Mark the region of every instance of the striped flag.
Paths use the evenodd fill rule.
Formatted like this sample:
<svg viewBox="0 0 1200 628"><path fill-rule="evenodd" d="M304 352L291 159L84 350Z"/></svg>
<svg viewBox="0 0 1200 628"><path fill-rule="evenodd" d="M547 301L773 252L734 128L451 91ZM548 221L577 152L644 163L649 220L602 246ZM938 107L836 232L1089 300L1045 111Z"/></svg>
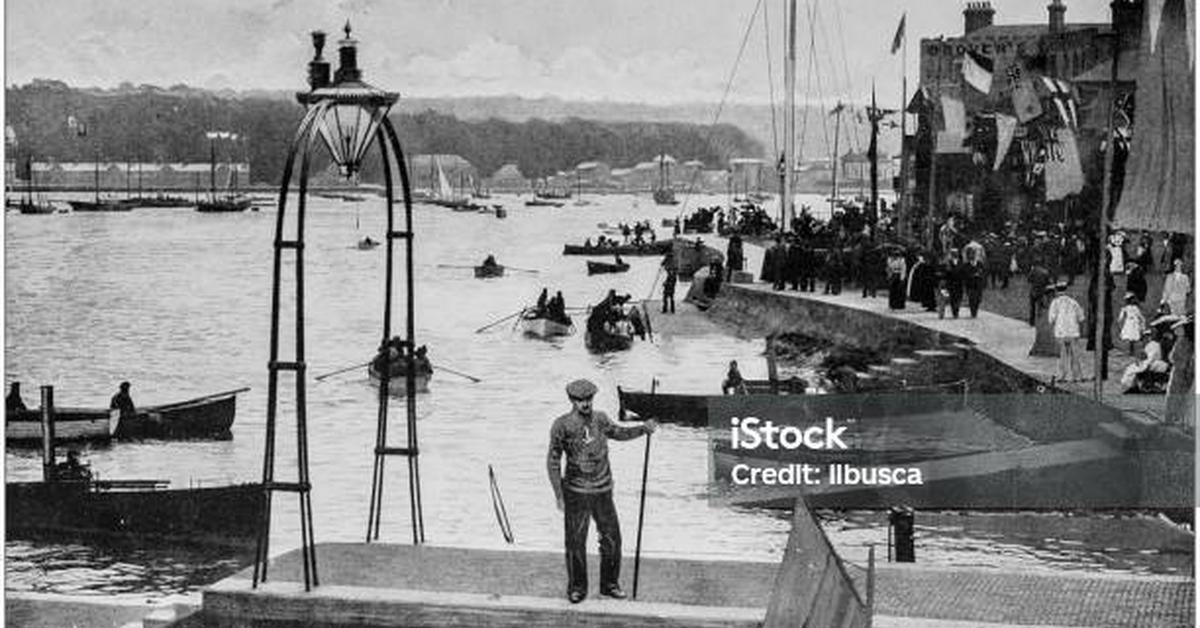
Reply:
<svg viewBox="0 0 1200 628"><path fill-rule="evenodd" d="M967 83L977 90L985 94L990 93L992 87L993 75L990 61L977 57L972 52L968 51L963 56L961 68L963 76Z"/></svg>
<svg viewBox="0 0 1200 628"><path fill-rule="evenodd" d="M895 54L901 47L905 38L906 22L906 13L903 13L900 21L894 36L891 48L891 54Z"/></svg>
<svg viewBox="0 0 1200 628"><path fill-rule="evenodd" d="M1071 84L1065 81L1045 76L1040 76L1041 82L1057 110L1063 126L1074 130L1078 125L1078 116L1074 97L1072 91Z"/></svg>

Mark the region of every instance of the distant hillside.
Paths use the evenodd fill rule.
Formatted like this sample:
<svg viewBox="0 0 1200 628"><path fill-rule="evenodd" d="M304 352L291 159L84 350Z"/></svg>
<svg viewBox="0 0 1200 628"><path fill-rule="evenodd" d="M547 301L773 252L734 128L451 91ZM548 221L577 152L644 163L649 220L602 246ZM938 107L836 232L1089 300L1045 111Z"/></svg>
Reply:
<svg viewBox="0 0 1200 628"><path fill-rule="evenodd" d="M683 160L697 159L711 166L722 167L730 157L766 155L770 146L723 118L716 126L700 105L685 109L511 98L472 98L464 99L402 99L392 114L408 153L451 153L461 155L487 174L507 163L516 163L527 176L544 176L589 160L606 161L615 167L630 166L663 151ZM165 88L127 85L111 90L77 89L57 81L40 80L6 89L7 123L17 136L19 153L32 152L38 160L90 161L96 158L115 161L206 161L209 155L208 130L232 131L248 139L235 158L249 159L256 181L277 181L292 136L304 110L284 92L216 93L180 85ZM370 180L374 171L370 167L364 175Z"/></svg>

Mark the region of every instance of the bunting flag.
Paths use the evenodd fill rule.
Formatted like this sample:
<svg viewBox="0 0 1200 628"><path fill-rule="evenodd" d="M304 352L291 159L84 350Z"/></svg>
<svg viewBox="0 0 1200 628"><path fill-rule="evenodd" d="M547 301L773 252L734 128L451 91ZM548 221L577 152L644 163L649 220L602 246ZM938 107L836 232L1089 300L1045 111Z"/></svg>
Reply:
<svg viewBox="0 0 1200 628"><path fill-rule="evenodd" d="M963 153L968 151L962 144L966 134L966 116L964 102L957 97L946 94L941 94L940 99L943 123L943 129L937 133L937 141L936 152L941 154L950 153Z"/></svg>
<svg viewBox="0 0 1200 628"><path fill-rule="evenodd" d="M1015 115L1020 122L1026 123L1042 115L1043 110L1032 82L1026 77L1014 83L1011 94L1011 98Z"/></svg>
<svg viewBox="0 0 1200 628"><path fill-rule="evenodd" d="M1077 194L1082 190L1084 182L1081 163L1074 133L1070 128L1057 128L1052 130L1046 149L1044 172L1046 196L1047 201L1062 199L1071 194Z"/></svg>
<svg viewBox="0 0 1200 628"><path fill-rule="evenodd" d="M894 36L891 48L891 54L893 54L900 50L906 35L906 11L902 16Z"/></svg>
<svg viewBox="0 0 1200 628"><path fill-rule="evenodd" d="M1149 34L1150 40L1149 49L1150 53L1155 53L1157 46L1157 42L1162 18L1163 10L1167 0L1148 0L1146 4L1147 23L1149 28Z"/></svg>
<svg viewBox="0 0 1200 628"><path fill-rule="evenodd" d="M1013 140L1017 123L1017 119L1015 117L1000 113L996 113L995 118L997 148L994 163L993 170L998 170L1007 154Z"/></svg>
<svg viewBox="0 0 1200 628"><path fill-rule="evenodd" d="M1063 80L1041 76L1040 81L1055 106L1063 126L1075 130L1078 126L1078 118L1076 105L1071 84Z"/></svg>
<svg viewBox="0 0 1200 628"><path fill-rule="evenodd" d="M969 51L964 53L961 66L963 76L967 83L980 92L987 94L991 92L993 76L990 61L977 56Z"/></svg>
<svg viewBox="0 0 1200 628"><path fill-rule="evenodd" d="M1189 0L1165 0L1159 10L1157 28L1144 29L1140 57L1140 68L1137 80L1133 134L1123 187L1113 218L1114 227L1191 234L1195 232L1195 121L1195 75L1191 68L1187 26ZM1155 22L1150 12L1153 8L1148 1L1144 22L1148 27Z"/></svg>

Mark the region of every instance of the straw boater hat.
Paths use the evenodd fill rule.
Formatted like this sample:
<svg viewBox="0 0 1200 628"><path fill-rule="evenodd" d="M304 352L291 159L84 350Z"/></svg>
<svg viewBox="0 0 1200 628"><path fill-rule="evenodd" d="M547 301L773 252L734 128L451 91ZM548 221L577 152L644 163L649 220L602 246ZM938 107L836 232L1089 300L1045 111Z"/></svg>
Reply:
<svg viewBox="0 0 1200 628"><path fill-rule="evenodd" d="M1172 314L1167 314L1158 317L1151 321L1149 325L1152 327L1165 326L1172 328L1186 320L1184 316Z"/></svg>

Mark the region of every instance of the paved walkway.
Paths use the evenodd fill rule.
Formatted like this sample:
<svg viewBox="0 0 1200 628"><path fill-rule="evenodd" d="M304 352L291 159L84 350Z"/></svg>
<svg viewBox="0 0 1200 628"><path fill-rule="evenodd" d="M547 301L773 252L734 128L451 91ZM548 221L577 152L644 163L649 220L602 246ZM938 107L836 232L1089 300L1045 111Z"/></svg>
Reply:
<svg viewBox="0 0 1200 628"><path fill-rule="evenodd" d="M1035 329L1024 322L982 310L977 318L963 317L939 319L936 313L924 311L919 305L910 302L904 310L889 310L885 291L876 298L863 298L855 288L838 295L826 295L818 293L802 293L788 290L775 292L765 282L738 286L795 298L819 301L899 319L931 329L969 339L980 350L1021 371L1049 384L1057 371L1057 357L1029 356L1029 350L1034 344ZM1125 352L1111 351L1108 380L1104 382L1102 401L1107 405L1121 410L1134 419L1163 422L1166 400L1163 395L1124 395L1119 381L1121 372L1133 359ZM1094 396L1094 352L1083 351L1080 355L1083 373L1089 382L1055 382L1059 388L1090 397Z"/></svg>
<svg viewBox="0 0 1200 628"><path fill-rule="evenodd" d="M324 544L319 549L322 590L345 587L378 592L365 599L349 590L338 595L344 600L336 612L354 614L359 603L365 617L375 604L393 604L408 609L440 599L452 605L506 605L507 610L523 609L526 620L580 613L592 615L592 626L617 614L638 625L677 625L687 612L708 624L757 625L764 615L777 564L643 558L638 602L614 602L592 596L576 607L563 600L564 572L561 554L550 552L514 552L377 544ZM1194 613L1193 582L1190 578L1166 576L1039 574L1001 570L880 564L876 592L877 626L943 628L1022 626L1171 627L1192 625ZM300 573L295 551L271 561L271 586L261 592L278 598L269 605L284 608L303 600ZM249 572L243 572L205 593L205 608L236 608L236 599L249 600ZM632 559L626 556L623 582L631 587ZM854 577L862 586L863 570L854 568ZM595 574L596 556L590 561Z"/></svg>

